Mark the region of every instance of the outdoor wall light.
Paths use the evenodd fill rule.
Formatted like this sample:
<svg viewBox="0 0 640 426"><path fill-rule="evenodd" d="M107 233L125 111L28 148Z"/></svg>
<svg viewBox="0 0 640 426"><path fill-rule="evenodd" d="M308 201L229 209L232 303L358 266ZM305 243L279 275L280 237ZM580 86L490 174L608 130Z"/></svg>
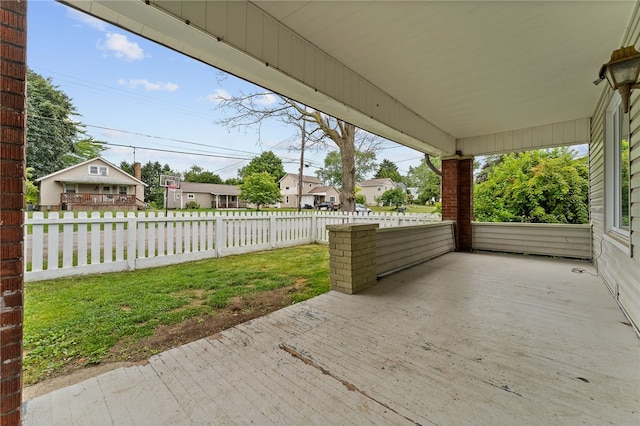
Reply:
<svg viewBox="0 0 640 426"><path fill-rule="evenodd" d="M629 112L629 105L630 93L632 89L640 88L640 85L637 83L640 72L640 52L637 51L634 46L628 46L613 51L610 61L602 66L599 73L599 79L593 82L597 85L606 78L613 90L618 90L621 96L622 106L625 114Z"/></svg>

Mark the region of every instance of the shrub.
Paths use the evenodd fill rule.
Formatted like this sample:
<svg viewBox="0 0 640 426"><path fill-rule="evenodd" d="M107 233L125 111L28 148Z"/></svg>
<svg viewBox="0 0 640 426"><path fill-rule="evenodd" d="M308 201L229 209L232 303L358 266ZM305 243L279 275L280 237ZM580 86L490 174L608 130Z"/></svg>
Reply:
<svg viewBox="0 0 640 426"><path fill-rule="evenodd" d="M186 204L185 208L188 209L199 209L200 207L200 205L195 201L190 201Z"/></svg>

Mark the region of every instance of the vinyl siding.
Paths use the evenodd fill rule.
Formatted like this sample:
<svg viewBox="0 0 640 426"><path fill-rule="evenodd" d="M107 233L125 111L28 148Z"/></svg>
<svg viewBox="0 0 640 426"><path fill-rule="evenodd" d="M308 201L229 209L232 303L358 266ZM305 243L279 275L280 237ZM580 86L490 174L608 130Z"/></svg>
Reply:
<svg viewBox="0 0 640 426"><path fill-rule="evenodd" d="M609 174L605 166L605 113L613 92L605 86L602 95L594 110L591 126L590 165L590 212L593 229L592 234L594 262L598 272L602 276L612 293L636 326L640 326L640 91L636 89L632 94L630 113L630 196L631 230L628 244L620 243L606 234L605 181ZM633 45L637 47L640 33L638 9L637 8L623 41L622 46Z"/></svg>
<svg viewBox="0 0 640 426"><path fill-rule="evenodd" d="M455 249L453 230L453 222L443 222L433 224L395 228L386 228L378 229L376 233L376 275L381 276L409 267L449 252Z"/></svg>
<svg viewBox="0 0 640 426"><path fill-rule="evenodd" d="M514 223L473 223L472 227L473 239L473 248L477 250L544 255L587 259L591 258L590 225L544 224Z"/></svg>
<svg viewBox="0 0 640 426"><path fill-rule="evenodd" d="M576 120L562 122L498 133L459 139L456 147L465 155L471 155L526 151L530 150L588 143L590 138L589 131L589 117Z"/></svg>

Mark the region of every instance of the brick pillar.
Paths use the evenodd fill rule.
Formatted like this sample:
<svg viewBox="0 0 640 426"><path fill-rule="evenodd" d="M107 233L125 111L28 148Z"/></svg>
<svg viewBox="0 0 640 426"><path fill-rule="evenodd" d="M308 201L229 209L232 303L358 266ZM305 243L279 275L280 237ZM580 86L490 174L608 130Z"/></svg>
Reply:
<svg viewBox="0 0 640 426"><path fill-rule="evenodd" d="M26 113L26 1L1 0L0 5L0 425L17 425L21 424L22 370L23 276L23 239L25 167Z"/></svg>
<svg viewBox="0 0 640 426"><path fill-rule="evenodd" d="M455 221L455 229L456 251L472 251L472 229L471 224L473 217L473 157L464 157L459 156L442 159L442 219Z"/></svg>
<svg viewBox="0 0 640 426"><path fill-rule="evenodd" d="M354 294L373 286L377 283L376 270L376 230L379 226L378 222L371 224L352 224L326 225L329 233L330 275L330 289L349 294Z"/></svg>

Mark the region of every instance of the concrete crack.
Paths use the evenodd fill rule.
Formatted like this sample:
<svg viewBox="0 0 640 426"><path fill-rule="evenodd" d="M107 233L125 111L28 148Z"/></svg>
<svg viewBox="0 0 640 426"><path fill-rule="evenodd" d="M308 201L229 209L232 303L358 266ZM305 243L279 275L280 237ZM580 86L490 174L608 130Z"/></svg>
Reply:
<svg viewBox="0 0 640 426"><path fill-rule="evenodd" d="M404 418L410 422L418 426L421 426L421 424L410 418L401 414L387 404L374 398L353 384L335 375L325 368L317 364L314 360L309 357L304 355L295 349L285 344L280 344L279 348L290 354L290 355L308 365L318 370L341 383L350 391L356 392L387 409L396 414Z"/></svg>

